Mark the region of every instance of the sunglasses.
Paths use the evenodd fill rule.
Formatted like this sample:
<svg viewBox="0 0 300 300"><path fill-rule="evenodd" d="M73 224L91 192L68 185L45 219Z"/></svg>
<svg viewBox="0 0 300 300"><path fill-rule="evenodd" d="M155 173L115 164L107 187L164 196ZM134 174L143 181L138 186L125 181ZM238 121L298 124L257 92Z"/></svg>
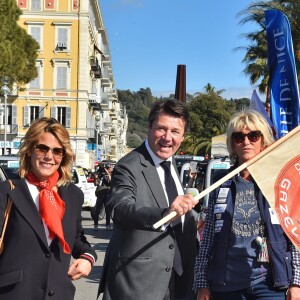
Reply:
<svg viewBox="0 0 300 300"><path fill-rule="evenodd" d="M54 157L59 158L63 158L65 156L66 152L67 151L63 148L55 147L56 148L51 148L48 146L44 144L38 144L36 145L35 146L36 152L39 154L45 155L46 154L51 150Z"/></svg>
<svg viewBox="0 0 300 300"><path fill-rule="evenodd" d="M258 131L250 131L250 132L246 134L242 132L233 132L232 135L232 139L233 139L235 143L239 144L244 142L246 137L247 137L250 142L256 142L260 139L262 135L261 131L257 130Z"/></svg>

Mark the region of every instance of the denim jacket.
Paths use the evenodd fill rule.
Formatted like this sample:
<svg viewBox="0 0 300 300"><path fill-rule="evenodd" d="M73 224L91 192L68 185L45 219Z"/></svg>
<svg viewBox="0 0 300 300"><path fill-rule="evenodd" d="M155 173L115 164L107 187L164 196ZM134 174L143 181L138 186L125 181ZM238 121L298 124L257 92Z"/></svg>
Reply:
<svg viewBox="0 0 300 300"><path fill-rule="evenodd" d="M267 238L267 243L270 262L274 284L275 287L286 287L291 284L293 274L292 265L291 243L283 231L279 224L272 224L270 214L270 207L268 203L257 186L255 184L255 191L261 216L265 226L265 235ZM230 239L230 235L232 223L232 218L234 210L234 205L236 190L235 182L231 180L229 191L226 200L226 209L222 216L223 222L223 226L219 232L215 232L211 249L208 259L208 283L215 285L226 285L226 273L228 249ZM215 195L218 195L219 191L218 188ZM216 215L213 216L216 222Z"/></svg>

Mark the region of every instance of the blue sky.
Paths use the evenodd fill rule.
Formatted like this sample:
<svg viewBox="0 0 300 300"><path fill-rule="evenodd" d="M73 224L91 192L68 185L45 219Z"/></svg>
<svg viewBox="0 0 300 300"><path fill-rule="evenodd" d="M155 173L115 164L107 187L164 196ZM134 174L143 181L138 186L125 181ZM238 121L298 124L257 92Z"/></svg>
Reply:
<svg viewBox="0 0 300 300"><path fill-rule="evenodd" d="M228 99L233 98L251 97L254 87L250 85L248 77L244 75L243 70L245 66L242 61L246 51L235 51L235 47L247 46L248 41L241 36L256 29L255 24L239 25L240 18L237 17L238 12L246 8L253 1L243 0L100 0L100 4L103 20L108 33L113 71L115 82L115 88L137 91L141 88L149 87L155 96L168 96L175 91L177 65L186 64L186 92L192 94L203 91L204 86L209 83L218 90L226 89L222 96Z"/></svg>

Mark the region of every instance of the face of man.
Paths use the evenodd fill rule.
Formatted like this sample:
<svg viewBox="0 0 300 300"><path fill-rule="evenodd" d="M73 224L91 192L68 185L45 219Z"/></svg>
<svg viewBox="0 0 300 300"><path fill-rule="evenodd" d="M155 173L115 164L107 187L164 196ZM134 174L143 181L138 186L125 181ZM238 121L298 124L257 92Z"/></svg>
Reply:
<svg viewBox="0 0 300 300"><path fill-rule="evenodd" d="M164 113L160 113L155 121L153 122L152 127L149 127L148 138L149 146L156 156L164 160L168 159L170 157L175 154L184 138L185 122L182 118L175 117Z"/></svg>

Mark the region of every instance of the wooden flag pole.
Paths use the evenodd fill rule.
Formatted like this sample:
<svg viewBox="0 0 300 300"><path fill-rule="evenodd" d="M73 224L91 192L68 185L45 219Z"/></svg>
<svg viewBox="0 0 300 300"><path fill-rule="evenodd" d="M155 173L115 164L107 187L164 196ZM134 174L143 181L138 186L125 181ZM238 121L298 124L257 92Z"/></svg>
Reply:
<svg viewBox="0 0 300 300"><path fill-rule="evenodd" d="M234 176L254 163L264 156L271 152L281 144L294 135L300 131L300 125L281 138L265 149L257 155L248 161L244 163L229 173L219 180L203 191L194 197L194 198L197 202L206 195ZM157 229L160 227L164 224L167 223L177 215L176 211L174 211L167 215L159 221L154 224L152 228Z"/></svg>

